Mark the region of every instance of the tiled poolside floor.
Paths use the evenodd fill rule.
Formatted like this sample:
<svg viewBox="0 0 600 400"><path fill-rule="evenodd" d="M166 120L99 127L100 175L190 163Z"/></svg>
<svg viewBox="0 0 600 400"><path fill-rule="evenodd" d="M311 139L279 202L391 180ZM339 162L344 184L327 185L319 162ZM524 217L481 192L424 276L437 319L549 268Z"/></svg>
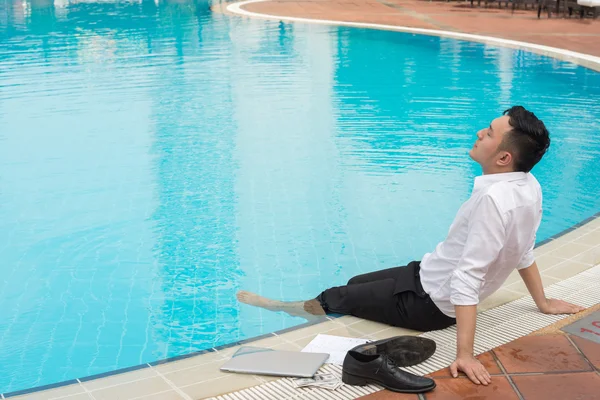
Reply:
<svg viewBox="0 0 600 400"><path fill-rule="evenodd" d="M272 15L353 22L363 22L452 31L484 35L544 45L600 56L600 18L595 19L574 17L566 18L553 14L549 19L547 13L542 13L542 18L537 19L537 9L518 9L513 13L503 5L501 10L496 3L489 4L488 8L480 7L470 8L470 2L463 1L395 0L271 0L263 2L250 4L243 7L247 11Z"/></svg>
<svg viewBox="0 0 600 400"><path fill-rule="evenodd" d="M275 378L259 376L220 373L219 368L239 347L233 347L223 350L133 371L93 380L79 382L52 390L14 397L18 399L110 400L133 399L167 400L178 399L194 400L234 391L266 382ZM535 249L538 264L546 286L575 275L600 263L600 218L597 217L586 224ZM300 350L319 333L343 336L376 339L398 335L415 334L419 332L396 328L348 316L327 320L321 323L266 338L253 342L254 346L294 350ZM481 311L506 303L527 294L516 272L509 279L503 288L480 305ZM490 390L467 385L468 389L461 389L467 382L463 380L440 381L441 392L453 393L458 390L471 390L474 396L482 390ZM510 387L504 372L498 372L498 391ZM594 379L597 374L580 362L581 371ZM492 353L483 357L493 366L496 361ZM531 382L523 374L514 378L518 382ZM509 375L514 371L508 370Z"/></svg>
<svg viewBox="0 0 600 400"><path fill-rule="evenodd" d="M478 357L492 375L492 382L489 386L473 385L463 374L458 378L452 378L447 368L431 374L437 384L436 389L420 397L416 395L399 394L384 390L362 398L364 400L448 400L461 399L498 400L511 399L538 400L561 399L595 400L600 399L600 344L572 335L567 335L558 330L554 332L546 331L521 338L483 354Z"/></svg>

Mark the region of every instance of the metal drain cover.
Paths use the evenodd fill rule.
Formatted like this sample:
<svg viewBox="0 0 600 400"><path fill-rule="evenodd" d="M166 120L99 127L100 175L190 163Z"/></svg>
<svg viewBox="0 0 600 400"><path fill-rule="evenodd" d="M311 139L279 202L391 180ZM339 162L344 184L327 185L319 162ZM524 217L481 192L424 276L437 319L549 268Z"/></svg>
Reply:
<svg viewBox="0 0 600 400"><path fill-rule="evenodd" d="M562 330L569 333L592 341L600 344L600 310L598 310L589 315L588 316L562 328Z"/></svg>

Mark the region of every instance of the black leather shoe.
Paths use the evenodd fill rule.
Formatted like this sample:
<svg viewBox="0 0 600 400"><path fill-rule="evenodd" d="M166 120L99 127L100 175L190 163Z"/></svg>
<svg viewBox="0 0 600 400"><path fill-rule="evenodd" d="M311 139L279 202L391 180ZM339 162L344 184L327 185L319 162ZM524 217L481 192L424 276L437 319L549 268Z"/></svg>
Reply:
<svg viewBox="0 0 600 400"><path fill-rule="evenodd" d="M350 350L347 354L344 360L342 374L342 380L345 384L362 386L370 383L380 385L387 389L395 392L414 393L421 393L429 391L435 388L436 384L432 379L419 376L400 370L387 354L369 355Z"/></svg>
<svg viewBox="0 0 600 400"><path fill-rule="evenodd" d="M436 348L436 344L433 340L426 338L414 336L398 336L376 341L354 347L352 350L367 355L386 354L400 367L405 367L415 365L421 363L431 357L435 352Z"/></svg>

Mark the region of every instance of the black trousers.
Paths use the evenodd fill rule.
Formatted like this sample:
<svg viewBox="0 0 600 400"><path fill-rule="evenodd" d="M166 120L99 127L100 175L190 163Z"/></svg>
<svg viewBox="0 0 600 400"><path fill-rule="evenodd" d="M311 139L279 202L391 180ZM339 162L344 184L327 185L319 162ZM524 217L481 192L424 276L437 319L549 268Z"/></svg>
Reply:
<svg viewBox="0 0 600 400"><path fill-rule="evenodd" d="M333 287L322 292L317 298L326 313L352 315L361 318L400 327L422 331L427 331L443 329L456 323L455 319L447 316L440 311L423 289L419 278L420 262L414 261L403 267L397 267L365 274L351 278L346 286Z"/></svg>

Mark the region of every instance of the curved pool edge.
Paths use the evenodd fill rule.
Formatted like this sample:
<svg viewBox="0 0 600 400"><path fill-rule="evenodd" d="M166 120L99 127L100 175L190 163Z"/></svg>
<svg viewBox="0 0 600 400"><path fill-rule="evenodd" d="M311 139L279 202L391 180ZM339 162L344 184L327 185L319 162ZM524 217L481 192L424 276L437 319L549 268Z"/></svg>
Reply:
<svg viewBox="0 0 600 400"><path fill-rule="evenodd" d="M245 10L243 7L251 4L267 2L271 0L246 0L229 4L225 7L225 11L233 15L262 19L290 22L294 22L325 25L385 30L442 37L474 42L526 51L572 63L600 72L600 57L555 47L491 36L473 34L443 30L428 29L397 25L345 21L339 20L316 19L288 16L283 16L259 13Z"/></svg>
<svg viewBox="0 0 600 400"><path fill-rule="evenodd" d="M109 384L98 389L86 389L85 384L92 381L97 382L103 379L107 379L142 370L149 370L148 376L143 378L135 377L130 380L124 379L124 383L113 385L118 386L129 383L140 382L147 379L158 378L163 379L172 387L173 391L178 392L182 390L158 371L160 367L183 360L212 355L222 355L219 359L172 371L175 373L193 368L222 363L232 354L236 347L273 339L285 338L287 334L307 328L311 330L312 334L330 332L332 328L347 327L362 320L358 318L346 316L327 316L319 320L305 323L278 331L219 346L214 348L194 352L111 371L104 373L11 392L0 394L0 398L14 398L18 396L25 396L51 390L65 388L81 388L81 391L62 396L50 396L54 399L67 398L75 394L91 393L95 390L102 390L114 386ZM584 220L536 244L535 248L538 249L544 246L549 249L541 255L556 251L552 243L559 243L558 247L563 246L560 242L572 243L570 239L565 239L566 235L580 233L580 237L596 230L600 231L600 211ZM245 380L240 387L232 387L232 391L242 389L249 386ZM487 309L509 302L500 300ZM232 374L231 379L248 376L237 374ZM383 330L402 330L402 328L389 327ZM294 340L282 340L287 343L294 343ZM343 323L345 319L351 320L350 324ZM600 248L600 244L591 247L591 249ZM255 384L265 383L257 379ZM410 334L410 330L405 330L406 334ZM587 267L592 268L596 263ZM198 384L204 382L199 379ZM508 285L503 285L502 290ZM323 329L318 328L323 324ZM213 366L218 370L218 365ZM592 228L586 228L587 224ZM545 271L541 271L543 276ZM600 258L600 249L598 253Z"/></svg>

